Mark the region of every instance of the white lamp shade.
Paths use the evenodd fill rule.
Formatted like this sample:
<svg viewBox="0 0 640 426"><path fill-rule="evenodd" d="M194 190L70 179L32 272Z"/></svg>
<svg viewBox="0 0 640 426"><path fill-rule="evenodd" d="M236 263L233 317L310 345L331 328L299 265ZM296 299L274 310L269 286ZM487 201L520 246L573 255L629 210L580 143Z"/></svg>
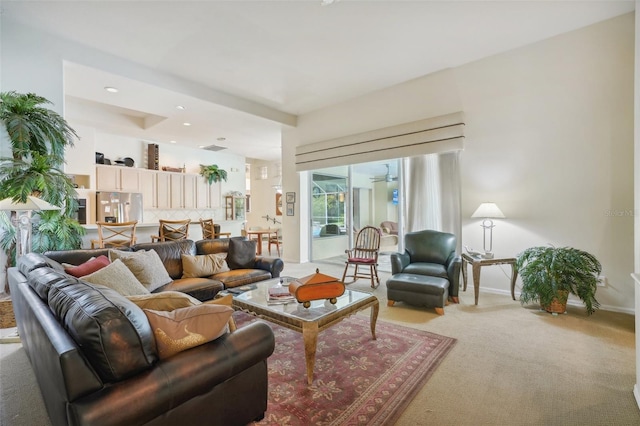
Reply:
<svg viewBox="0 0 640 426"><path fill-rule="evenodd" d="M485 202L480 205L476 211L472 214L471 218L505 218L505 216L495 203L489 202Z"/></svg>
<svg viewBox="0 0 640 426"><path fill-rule="evenodd" d="M45 201L37 197L32 196L28 196L26 202L22 203L18 202L14 202L12 198L6 198L0 201L0 210L9 211L35 211L56 210L60 210L60 208Z"/></svg>

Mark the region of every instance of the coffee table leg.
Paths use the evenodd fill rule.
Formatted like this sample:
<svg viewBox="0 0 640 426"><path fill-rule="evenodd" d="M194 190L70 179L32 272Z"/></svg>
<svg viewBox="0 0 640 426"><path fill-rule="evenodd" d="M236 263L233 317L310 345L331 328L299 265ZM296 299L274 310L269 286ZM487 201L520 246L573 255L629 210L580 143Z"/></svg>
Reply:
<svg viewBox="0 0 640 426"><path fill-rule="evenodd" d="M370 320L370 326L373 340L376 340L375 328L379 311L379 303L377 302L371 307Z"/></svg>
<svg viewBox="0 0 640 426"><path fill-rule="evenodd" d="M315 322L304 322L302 331L305 350L306 371L308 384L312 384L313 378L313 373L315 362L315 357L317 345L318 329L318 324Z"/></svg>

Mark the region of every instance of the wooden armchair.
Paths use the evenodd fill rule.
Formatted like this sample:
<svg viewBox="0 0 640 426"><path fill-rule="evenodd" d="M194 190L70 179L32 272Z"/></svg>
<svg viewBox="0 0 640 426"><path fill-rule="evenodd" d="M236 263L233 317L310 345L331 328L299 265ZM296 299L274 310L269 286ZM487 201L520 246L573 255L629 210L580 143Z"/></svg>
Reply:
<svg viewBox="0 0 640 426"><path fill-rule="evenodd" d="M152 242L161 241L161 242L168 241L172 241L184 239L188 239L188 233L189 227L191 220L187 219L185 220L160 220L159 232L159 236L151 236Z"/></svg>
<svg viewBox="0 0 640 426"><path fill-rule="evenodd" d="M98 240L91 240L91 248L107 248L130 247L136 243L136 231L137 221L131 221L129 222L121 222L117 223L103 222L96 222L98 233Z"/></svg>
<svg viewBox="0 0 640 426"><path fill-rule="evenodd" d="M354 278L354 281L360 278L370 278L372 288L378 288L380 281L377 272L377 266L380 243L380 231L377 227L366 226L359 231L356 237L354 248L345 251L347 255L347 259L342 281L344 283L347 276ZM354 266L355 269L353 275L346 275L350 266ZM369 272L360 272L358 267L365 267L369 268Z"/></svg>

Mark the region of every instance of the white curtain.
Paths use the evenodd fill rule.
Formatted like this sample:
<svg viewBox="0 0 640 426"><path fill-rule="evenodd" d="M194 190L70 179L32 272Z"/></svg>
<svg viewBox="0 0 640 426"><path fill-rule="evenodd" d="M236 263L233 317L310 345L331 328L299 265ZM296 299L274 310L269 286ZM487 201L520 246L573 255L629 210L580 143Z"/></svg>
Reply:
<svg viewBox="0 0 640 426"><path fill-rule="evenodd" d="M403 159L404 209L405 213L404 232L408 232L429 229L452 233L457 236L458 253L461 247L461 220L460 216L461 202L459 163L459 150L450 152L412 157Z"/></svg>

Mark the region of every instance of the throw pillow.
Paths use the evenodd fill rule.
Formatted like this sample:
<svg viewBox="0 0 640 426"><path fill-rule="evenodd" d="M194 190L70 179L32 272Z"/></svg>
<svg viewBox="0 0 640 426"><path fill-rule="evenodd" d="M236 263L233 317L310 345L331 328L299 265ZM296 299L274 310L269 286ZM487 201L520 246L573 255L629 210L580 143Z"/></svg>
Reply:
<svg viewBox="0 0 640 426"><path fill-rule="evenodd" d="M148 309L160 311L171 311L180 308L198 305L202 303L197 299L184 293L176 291L162 291L158 293L152 293L141 295L134 295L126 297L133 302L139 307L143 309Z"/></svg>
<svg viewBox="0 0 640 426"><path fill-rule="evenodd" d="M203 302L207 304L214 304L227 306L232 307L233 296L230 294L225 295L225 296ZM234 318L231 316L228 321L229 332L234 332L237 328Z"/></svg>
<svg viewBox="0 0 640 426"><path fill-rule="evenodd" d="M128 252L117 250L109 250L109 256L112 261L119 259L123 262L143 285L150 291L152 291L171 282L172 280L164 266L158 254L155 250L141 250L133 252Z"/></svg>
<svg viewBox="0 0 640 426"><path fill-rule="evenodd" d="M183 254L181 256L182 260L183 272L182 278L194 278L207 277L217 273L229 271L229 268L226 262L226 253L216 253L218 254L198 255L195 256Z"/></svg>
<svg viewBox="0 0 640 426"><path fill-rule="evenodd" d="M77 278L91 274L105 267L110 264L109 258L103 255L93 258L82 264L78 266L65 267L65 272Z"/></svg>
<svg viewBox="0 0 640 426"><path fill-rule="evenodd" d="M144 294L149 294L149 292L140 282L135 276L125 265L125 264L117 258L113 263L91 274L81 277L82 280L93 284L98 284L112 289L124 296L128 296Z"/></svg>
<svg viewBox="0 0 640 426"><path fill-rule="evenodd" d="M201 304L194 306L177 309L169 312L144 309L154 334L158 353L160 359L165 359L182 351L198 346L215 339L225 333L228 320L234 310L227 306L208 304Z"/></svg>
<svg viewBox="0 0 640 426"><path fill-rule="evenodd" d="M255 264L257 241L251 240L235 239L233 238L229 240L229 244L227 258L227 263L230 269L253 269Z"/></svg>

